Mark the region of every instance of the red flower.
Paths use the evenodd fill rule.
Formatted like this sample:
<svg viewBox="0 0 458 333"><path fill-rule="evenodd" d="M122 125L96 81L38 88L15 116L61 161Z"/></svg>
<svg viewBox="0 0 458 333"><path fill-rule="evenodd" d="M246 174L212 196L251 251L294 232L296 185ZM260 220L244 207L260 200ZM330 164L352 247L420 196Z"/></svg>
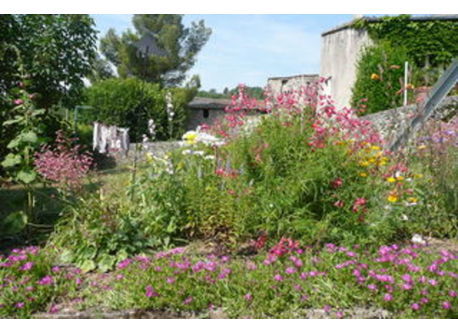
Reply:
<svg viewBox="0 0 458 333"><path fill-rule="evenodd" d="M337 178L335 179L331 182L331 186L335 189L341 187L343 184L343 180L341 178Z"/></svg>

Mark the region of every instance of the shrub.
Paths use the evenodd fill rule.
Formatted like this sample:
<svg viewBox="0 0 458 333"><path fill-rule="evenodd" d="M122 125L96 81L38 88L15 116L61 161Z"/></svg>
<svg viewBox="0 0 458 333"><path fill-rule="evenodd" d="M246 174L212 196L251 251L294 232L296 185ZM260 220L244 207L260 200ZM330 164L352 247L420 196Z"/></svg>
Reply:
<svg viewBox="0 0 458 333"><path fill-rule="evenodd" d="M162 140L178 137L183 131L186 119L186 106L193 97L194 93L194 89L176 88L171 89L173 109L175 114L171 125L168 121L166 110L166 102L165 97L167 90L160 87L159 84L155 84L144 82L138 79L131 78L127 79L110 79L98 82L86 89L86 94L87 104L93 108L86 112L85 118L89 121L98 121L109 125L113 125L130 128L129 134L132 141L139 142L143 134L147 133L148 120L153 119L156 125L156 140ZM170 126L173 128L170 132Z"/></svg>
<svg viewBox="0 0 458 333"><path fill-rule="evenodd" d="M407 61L412 64L405 49L401 46L392 47L388 42L385 42L366 48L363 52L357 66L356 80L352 90L351 106L356 109L368 114L396 107L401 106L403 98L404 62Z"/></svg>

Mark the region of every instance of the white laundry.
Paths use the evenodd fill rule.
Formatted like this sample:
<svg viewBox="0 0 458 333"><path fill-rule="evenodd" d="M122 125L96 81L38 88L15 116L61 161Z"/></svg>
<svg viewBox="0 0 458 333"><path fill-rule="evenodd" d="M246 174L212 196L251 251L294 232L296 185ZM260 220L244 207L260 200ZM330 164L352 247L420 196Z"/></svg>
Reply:
<svg viewBox="0 0 458 333"><path fill-rule="evenodd" d="M128 133L130 129L126 128L119 128L115 126L111 126L105 125L94 121L93 128L93 149L98 151L101 153L106 153L116 151L122 151L127 154L129 147L130 141Z"/></svg>

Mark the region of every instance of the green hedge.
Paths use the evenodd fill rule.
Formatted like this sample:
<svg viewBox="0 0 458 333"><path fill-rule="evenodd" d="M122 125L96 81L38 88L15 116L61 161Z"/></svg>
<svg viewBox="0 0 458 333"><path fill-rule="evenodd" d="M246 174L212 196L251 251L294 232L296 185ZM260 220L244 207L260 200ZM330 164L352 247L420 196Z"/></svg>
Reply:
<svg viewBox="0 0 458 333"><path fill-rule="evenodd" d="M351 106L362 111L366 114L372 113L396 107L402 105L403 94L399 93L402 87L404 72L404 61L412 62L408 56L406 49L402 47L393 47L388 41L374 46L364 49L357 67L357 78L352 90L352 95Z"/></svg>
<svg viewBox="0 0 458 333"><path fill-rule="evenodd" d="M156 124L156 140L165 140L179 137L183 133L187 115L186 106L193 97L195 93L193 89L177 88L170 88L175 115L173 119L171 133L167 118L165 97L167 90L161 88L159 84L148 83L135 78L121 79L115 78L98 82L86 89L85 95L86 99L86 103L92 109L86 109L79 119L86 123L97 121L110 125L130 128L130 136L132 141L141 140L142 135L147 133L147 125L149 119L153 119Z"/></svg>

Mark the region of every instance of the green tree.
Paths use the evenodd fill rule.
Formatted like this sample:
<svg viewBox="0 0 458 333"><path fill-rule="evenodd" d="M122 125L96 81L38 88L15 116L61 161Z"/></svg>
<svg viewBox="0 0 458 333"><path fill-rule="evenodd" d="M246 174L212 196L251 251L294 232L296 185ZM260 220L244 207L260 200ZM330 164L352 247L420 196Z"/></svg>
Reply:
<svg viewBox="0 0 458 333"><path fill-rule="evenodd" d="M107 33L101 40L100 47L102 54L115 66L120 77L137 77L145 81L167 85L175 85L181 83L184 79L188 70L195 64L196 56L209 39L212 30L205 26L204 21L192 22L190 27L185 27L182 22L183 15L149 14L142 14L133 16L133 24L135 28L135 32L128 30L119 37L112 28ZM147 39L148 48L143 55L139 54L138 41Z"/></svg>
<svg viewBox="0 0 458 333"><path fill-rule="evenodd" d="M84 86L83 78L91 73L93 60L96 54L96 33L93 20L87 15L0 15L0 70L1 74L0 81L0 94L4 95L11 89L18 86L18 68L16 55L9 46L15 46L21 55L25 73L29 74L28 83L30 89L38 94L36 101L39 107L48 108L55 104L62 103L70 106L78 99Z"/></svg>
<svg viewBox="0 0 458 333"><path fill-rule="evenodd" d="M93 68L91 73L88 76L88 78L91 82L93 84L96 82L114 77L114 73L110 65L109 61L103 58L98 54L97 54L92 64Z"/></svg>

